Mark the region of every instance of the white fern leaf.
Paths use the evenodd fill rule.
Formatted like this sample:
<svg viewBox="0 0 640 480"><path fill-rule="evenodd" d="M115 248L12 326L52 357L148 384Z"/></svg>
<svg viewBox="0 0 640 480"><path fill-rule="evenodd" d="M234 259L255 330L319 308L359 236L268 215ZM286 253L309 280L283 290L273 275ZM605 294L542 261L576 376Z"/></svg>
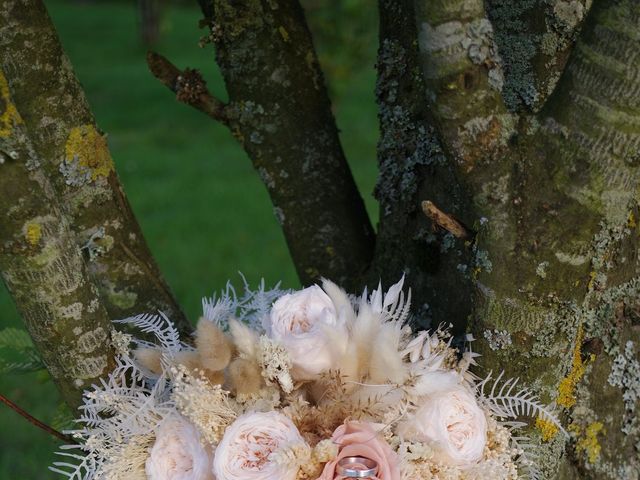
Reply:
<svg viewBox="0 0 640 480"><path fill-rule="evenodd" d="M144 314L120 320L116 320L112 323L123 324L127 324L139 329L141 332L154 334L164 351L170 354L177 353L182 347L178 331L168 317L163 313L159 311L159 315Z"/></svg>
<svg viewBox="0 0 640 480"><path fill-rule="evenodd" d="M49 470L59 474L70 480L89 480L94 478L102 462L96 457L92 455L84 455L66 453L67 452L55 452L56 455L77 460L77 463L71 463L67 461L62 461L54 462L49 468ZM60 448L64 450L69 449L81 449L76 445L66 445Z"/></svg>
<svg viewBox="0 0 640 480"><path fill-rule="evenodd" d="M485 405L497 417L503 419L509 418L514 419L525 417L535 418L539 417L551 422L566 436L569 436L557 417L553 413L551 409L540 401L536 394L526 387L518 387L519 379L510 378L503 381L504 372L503 370L494 381L491 371L484 380L477 384L479 401ZM491 390L487 393L485 389L491 383Z"/></svg>
<svg viewBox="0 0 640 480"><path fill-rule="evenodd" d="M402 287L404 283L405 277L404 274L401 279L395 284L390 287L384 297L384 300L382 306L382 311L393 311L397 306L401 296L402 292Z"/></svg>
<svg viewBox="0 0 640 480"><path fill-rule="evenodd" d="M542 480L542 473L538 467L539 461L539 446L530 443L530 439L528 437L516 436L512 435L510 441L513 447L521 452L516 461L519 472L519 477L525 480Z"/></svg>
<svg viewBox="0 0 640 480"><path fill-rule="evenodd" d="M239 296L229 281L224 291L202 300L203 308L203 317L215 323L224 330L228 329L228 323L230 318L239 318L259 334L264 332L263 321L268 314L274 301L279 297L290 291L280 290L280 282L271 289L266 288L263 278L256 289L252 291L247 281L241 274L244 285L243 296Z"/></svg>

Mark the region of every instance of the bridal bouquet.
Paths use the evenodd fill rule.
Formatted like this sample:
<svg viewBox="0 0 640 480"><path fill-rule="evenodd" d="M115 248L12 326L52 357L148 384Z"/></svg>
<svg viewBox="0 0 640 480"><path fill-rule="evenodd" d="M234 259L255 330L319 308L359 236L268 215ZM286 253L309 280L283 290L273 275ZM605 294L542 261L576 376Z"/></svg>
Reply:
<svg viewBox="0 0 640 480"><path fill-rule="evenodd" d="M517 380L479 379L469 371L477 356L469 349L463 352L451 347L452 339L446 328L415 332L409 327L410 295L404 296L401 280L384 294L381 288L354 298L327 280L323 284L298 291L265 290L264 286L238 296L230 286L220 297L203 300L204 310L193 339L181 339L170 320L162 315L142 315L121 321L157 338L154 344L114 331L113 340L119 353L116 367L109 378L85 393L78 429L70 432L79 444L64 447L60 454L66 458L50 468L70 479L151 480L322 480L361 478L384 480L417 479L510 479L538 477L533 446L520 432L526 414L554 429L563 430L554 416L529 390L516 387Z"/></svg>

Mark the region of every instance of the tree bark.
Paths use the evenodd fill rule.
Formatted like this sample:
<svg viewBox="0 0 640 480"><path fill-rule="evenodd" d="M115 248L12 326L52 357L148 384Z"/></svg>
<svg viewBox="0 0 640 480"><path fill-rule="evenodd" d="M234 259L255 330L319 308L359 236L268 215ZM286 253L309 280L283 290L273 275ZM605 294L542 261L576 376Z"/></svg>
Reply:
<svg viewBox="0 0 640 480"><path fill-rule="evenodd" d="M356 287L371 260L374 246L374 232L342 149L322 74L302 9L297 0L275 2L256 0L237 2L226 0L202 0L200 4L210 33L207 39L215 45L217 62L224 77L230 101L219 119L226 123L248 154L269 192L277 219L282 227L299 276L304 285L326 277L352 288ZM203 92L203 82L187 70L181 74L181 83L162 75L153 63L152 71L177 93L179 99L193 105Z"/></svg>
<svg viewBox="0 0 640 480"><path fill-rule="evenodd" d="M72 406L80 405L82 391L110 372L113 367L113 349L110 342L111 324L109 317L88 274L81 253L74 240L74 235L59 205L59 199L49 180L41 168L42 159L38 157L30 141L22 118L10 94L8 82L0 70L0 192L0 208L3 213L0 217L0 269L3 279L16 302L27 328L63 398Z"/></svg>
<svg viewBox="0 0 640 480"><path fill-rule="evenodd" d="M82 249L90 276L98 287L103 302L112 319L162 310L186 333L191 331L191 327L162 276L150 252L119 181L108 149L106 136L98 129L83 91L62 48L54 27L41 0L0 1L0 65L5 73L43 169L56 191L74 232L76 244Z"/></svg>
<svg viewBox="0 0 640 480"><path fill-rule="evenodd" d="M374 270L389 279L408 269L408 279L435 324L452 321L460 329L467 323L478 339L483 367L518 377L560 406L573 433L568 449L560 436L544 446L541 464L549 478L638 478L640 429L634 415L640 381L637 367L639 331L636 313L638 289L637 156L640 139L640 35L640 5L630 1L599 1L587 17L589 2L422 1L392 2L382 0L378 90L382 135L379 153L381 177L377 190L382 209ZM428 200L475 233L474 239L459 239L419 213L419 201ZM406 75L418 61L423 77ZM412 15L417 29L407 33L406 25ZM575 47L569 45L585 22ZM385 139L403 138L398 144Z"/></svg>
<svg viewBox="0 0 640 480"><path fill-rule="evenodd" d="M162 6L160 0L136 0L136 4L138 17L138 25L140 37L144 45L151 46L158 42L160 35L160 28L162 16Z"/></svg>

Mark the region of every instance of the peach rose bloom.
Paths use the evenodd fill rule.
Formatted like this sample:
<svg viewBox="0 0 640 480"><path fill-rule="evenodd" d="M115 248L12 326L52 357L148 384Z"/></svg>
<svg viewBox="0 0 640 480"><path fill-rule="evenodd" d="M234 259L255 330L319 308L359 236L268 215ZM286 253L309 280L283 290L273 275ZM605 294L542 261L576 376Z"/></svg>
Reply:
<svg viewBox="0 0 640 480"><path fill-rule="evenodd" d="M337 462L346 457L357 456L367 458L374 461L378 464L378 472L376 477L381 480L400 480L399 460L397 455L386 442L375 430L376 424L357 421L348 421L336 429L333 434L331 440L338 445L339 449L338 455L335 460L327 463L322 474L317 480L333 480L337 475L336 470Z"/></svg>

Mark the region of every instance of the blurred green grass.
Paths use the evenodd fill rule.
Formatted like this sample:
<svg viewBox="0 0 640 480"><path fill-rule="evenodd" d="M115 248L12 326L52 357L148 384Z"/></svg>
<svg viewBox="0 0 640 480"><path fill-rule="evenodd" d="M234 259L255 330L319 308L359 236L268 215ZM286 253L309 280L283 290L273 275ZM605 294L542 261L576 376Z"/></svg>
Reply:
<svg viewBox="0 0 640 480"><path fill-rule="evenodd" d="M284 286L297 286L298 282L280 229L274 218L268 196L249 160L224 127L216 124L198 112L176 102L171 94L152 77L145 67L145 50L138 41L134 4L118 2L73 2L56 0L46 2L66 50L84 87L99 125L107 133L112 153L127 194L153 252L174 292L190 318L198 318L201 297L222 289L229 278L238 286L240 270L253 285L264 277L268 286L282 280ZM377 219L377 206L371 194L376 178L375 144L377 139L376 109L373 96L375 43L369 50L370 61L358 60L356 68L331 83L335 112L346 152L372 219ZM46 468L53 460L57 442L28 423L7 408L0 406L0 479L11 480L57 478ZM202 70L211 90L224 98L224 87L211 50L198 48L200 13L194 8L167 7L163 21L161 42L154 48L182 67L194 67ZM56 411L58 399L54 386L42 374L0 377L0 391L38 418L51 423ZM0 289L0 325L20 326L21 322L3 285ZM333 63L344 61L342 56Z"/></svg>

